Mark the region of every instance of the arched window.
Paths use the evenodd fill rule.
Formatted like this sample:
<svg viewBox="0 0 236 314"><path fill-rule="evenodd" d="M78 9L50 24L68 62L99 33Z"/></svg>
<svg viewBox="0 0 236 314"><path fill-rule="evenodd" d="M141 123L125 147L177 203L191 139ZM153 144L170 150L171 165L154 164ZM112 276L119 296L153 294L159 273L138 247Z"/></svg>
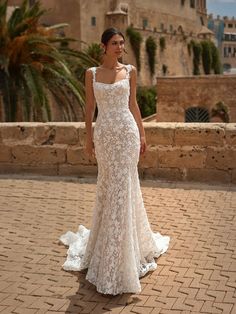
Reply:
<svg viewBox="0 0 236 314"><path fill-rule="evenodd" d="M198 107L189 107L185 112L185 122L208 122L210 121L209 114L208 110L204 108Z"/></svg>

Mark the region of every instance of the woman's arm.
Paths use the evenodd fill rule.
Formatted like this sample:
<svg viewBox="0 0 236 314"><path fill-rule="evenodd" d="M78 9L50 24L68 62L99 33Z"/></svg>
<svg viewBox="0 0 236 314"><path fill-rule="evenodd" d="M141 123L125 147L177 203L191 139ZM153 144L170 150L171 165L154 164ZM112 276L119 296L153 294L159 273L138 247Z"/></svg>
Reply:
<svg viewBox="0 0 236 314"><path fill-rule="evenodd" d="M129 108L133 115L138 126L140 135L141 147L141 153L144 153L146 149L146 140L145 131L143 126L142 119L139 107L137 103L136 96L137 75L137 71L135 67L133 66L132 65L132 69L130 72L130 91Z"/></svg>
<svg viewBox="0 0 236 314"><path fill-rule="evenodd" d="M95 109L95 99L93 89L93 75L92 70L88 69L85 74L85 91L86 95L85 108L85 115L86 135L86 152L87 152L89 156L94 155L93 135L92 128L92 123L94 115Z"/></svg>

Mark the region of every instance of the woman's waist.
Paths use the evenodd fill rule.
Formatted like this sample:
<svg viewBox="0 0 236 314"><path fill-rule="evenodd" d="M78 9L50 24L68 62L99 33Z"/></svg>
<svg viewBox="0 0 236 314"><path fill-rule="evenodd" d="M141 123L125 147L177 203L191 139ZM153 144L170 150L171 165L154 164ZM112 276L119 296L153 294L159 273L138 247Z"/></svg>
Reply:
<svg viewBox="0 0 236 314"><path fill-rule="evenodd" d="M114 120L114 119L118 121L126 120L128 117L128 119L134 117L129 109L130 108L121 108L118 110L114 109L104 110L98 109L97 121L98 119L103 120L105 119Z"/></svg>
<svg viewBox="0 0 236 314"><path fill-rule="evenodd" d="M137 130L137 125L135 120L131 112L130 111L126 113L128 114L111 115L107 114L109 115L98 114L95 124L95 129L106 130L110 132L116 131L119 130L125 131L125 130L129 132L131 130Z"/></svg>

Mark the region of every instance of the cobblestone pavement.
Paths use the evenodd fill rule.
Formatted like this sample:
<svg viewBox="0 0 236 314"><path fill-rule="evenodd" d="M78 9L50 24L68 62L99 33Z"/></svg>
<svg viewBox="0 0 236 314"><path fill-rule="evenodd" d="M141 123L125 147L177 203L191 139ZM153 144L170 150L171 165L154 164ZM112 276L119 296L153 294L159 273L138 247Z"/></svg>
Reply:
<svg viewBox="0 0 236 314"><path fill-rule="evenodd" d="M66 255L66 247L59 243L58 237L68 230L76 231L78 224L83 224L89 228L91 223L92 210L95 199L96 179L79 179L0 176L0 228L1 232L0 243L0 313L20 313L24 314L45 313L123 313L153 313L236 313L235 281L236 277L236 222L235 218L236 206L236 186L222 185L209 185L189 183L173 183L154 181L141 181L141 187L146 208L153 231L158 231L171 237L169 250L157 260L159 268L141 279L142 292L136 295L126 294L115 296L105 296L97 293L95 287L84 279L86 272L65 272L61 268Z"/></svg>

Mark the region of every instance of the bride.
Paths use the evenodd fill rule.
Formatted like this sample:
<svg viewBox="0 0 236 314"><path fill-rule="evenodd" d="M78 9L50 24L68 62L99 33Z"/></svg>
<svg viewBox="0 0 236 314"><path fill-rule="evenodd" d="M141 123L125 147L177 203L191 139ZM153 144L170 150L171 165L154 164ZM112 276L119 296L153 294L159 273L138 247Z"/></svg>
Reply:
<svg viewBox="0 0 236 314"><path fill-rule="evenodd" d="M87 269L86 279L96 286L97 291L101 293L115 295L123 293L137 293L141 292L140 278L150 271L154 271L157 266L155 259L167 250L170 238L152 231L147 216L141 192L137 166L140 155L146 152L146 138L139 108L136 99L136 89L137 71L133 65L125 65L118 61L125 50L125 37L120 31L114 28L109 28L102 33L101 44L104 50L104 56L102 64L98 67L89 68L86 72L85 84L86 90L86 140L85 151L88 157L96 158L98 167L98 173L96 191L96 198L93 210L91 230L80 224L76 233L69 231L60 237L61 241L69 247L63 269L75 271ZM96 103L98 108L98 114L93 131L92 124Z"/></svg>

